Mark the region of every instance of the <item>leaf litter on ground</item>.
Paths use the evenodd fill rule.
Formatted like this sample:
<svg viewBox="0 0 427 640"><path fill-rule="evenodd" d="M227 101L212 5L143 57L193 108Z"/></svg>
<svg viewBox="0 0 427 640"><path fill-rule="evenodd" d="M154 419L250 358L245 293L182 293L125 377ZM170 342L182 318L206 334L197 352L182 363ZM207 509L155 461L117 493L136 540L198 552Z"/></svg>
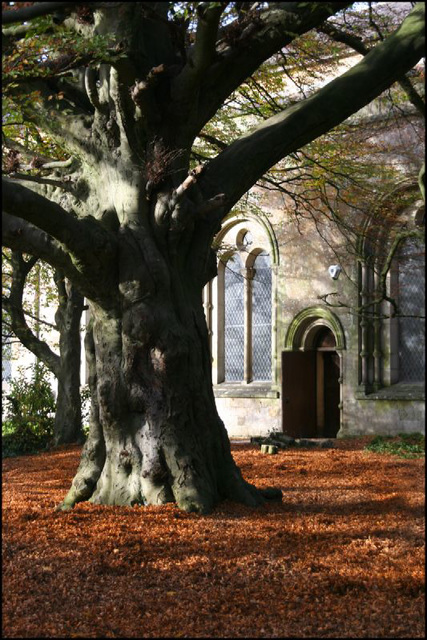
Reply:
<svg viewBox="0 0 427 640"><path fill-rule="evenodd" d="M179 511L175 505L140 507L98 506L85 501L66 513L53 511L68 489L79 462L80 446L69 446L35 455L3 460L3 637L260 637L425 637L424 508L424 459L403 459L362 450L370 438L336 440L334 449L290 449L266 456L255 444L232 444L232 452L246 479L261 488L274 486L282 489L283 502L271 502L257 509L225 501L206 517Z"/></svg>

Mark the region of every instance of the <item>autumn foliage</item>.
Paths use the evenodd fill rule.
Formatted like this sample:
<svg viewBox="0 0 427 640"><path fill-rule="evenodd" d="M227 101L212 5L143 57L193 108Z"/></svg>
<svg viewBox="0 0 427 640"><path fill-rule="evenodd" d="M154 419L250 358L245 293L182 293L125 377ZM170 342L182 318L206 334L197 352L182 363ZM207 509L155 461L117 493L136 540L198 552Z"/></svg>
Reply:
<svg viewBox="0 0 427 640"><path fill-rule="evenodd" d="M284 450L275 455L263 455L257 446L232 444L233 454L245 478L260 487L279 486L283 491L283 501L255 509L224 502L208 517L180 512L175 505L140 507L93 506L85 501L66 514L53 511L70 482L79 459L80 447L66 447L38 455L3 460L3 637L397 637L424 637L424 459L403 459L362 450L369 438L337 442L332 450Z"/></svg>

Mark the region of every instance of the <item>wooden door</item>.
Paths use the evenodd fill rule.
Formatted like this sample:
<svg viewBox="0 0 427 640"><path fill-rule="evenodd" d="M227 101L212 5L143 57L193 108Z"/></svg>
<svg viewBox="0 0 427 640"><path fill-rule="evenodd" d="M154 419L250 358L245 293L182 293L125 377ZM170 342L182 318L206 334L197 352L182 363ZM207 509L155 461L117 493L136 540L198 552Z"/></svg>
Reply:
<svg viewBox="0 0 427 640"><path fill-rule="evenodd" d="M308 351L306 352L282 352L282 427L285 434L294 437L316 437L316 351Z"/></svg>

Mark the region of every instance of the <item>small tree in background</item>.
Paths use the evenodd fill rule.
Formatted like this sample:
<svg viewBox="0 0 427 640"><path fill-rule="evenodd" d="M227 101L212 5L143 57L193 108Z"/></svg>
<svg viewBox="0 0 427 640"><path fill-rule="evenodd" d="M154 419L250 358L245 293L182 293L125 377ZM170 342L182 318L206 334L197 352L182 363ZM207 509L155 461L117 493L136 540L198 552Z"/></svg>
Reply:
<svg viewBox="0 0 427 640"><path fill-rule="evenodd" d="M18 250L3 254L2 308L3 312L3 345L16 338L44 364L46 368L38 369L35 379L38 383L41 372L49 370L57 379L58 386L53 433L51 442L56 445L74 442L83 440L81 419L80 377L81 341L80 324L83 307L83 298L58 270L54 271L45 264L41 268L37 259L32 257L25 258ZM40 298L42 292L47 305L56 308L55 325L40 319ZM48 342L47 336L58 335L59 334L58 354Z"/></svg>
<svg viewBox="0 0 427 640"><path fill-rule="evenodd" d="M25 453L32 453L51 444L54 433L55 397L49 383L46 368L42 365L32 365L31 370L31 378L20 368L17 375L11 382L8 394L4 396L6 418L2 427L2 448L3 456L17 455Z"/></svg>

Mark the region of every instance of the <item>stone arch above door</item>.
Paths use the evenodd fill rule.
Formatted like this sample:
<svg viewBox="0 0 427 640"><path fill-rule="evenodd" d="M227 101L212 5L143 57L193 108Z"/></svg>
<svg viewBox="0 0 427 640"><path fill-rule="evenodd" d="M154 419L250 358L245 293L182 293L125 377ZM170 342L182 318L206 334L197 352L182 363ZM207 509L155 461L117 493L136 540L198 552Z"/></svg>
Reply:
<svg viewBox="0 0 427 640"><path fill-rule="evenodd" d="M284 349L288 351L302 350L304 351L313 349L316 336L321 328L328 327L334 335L336 344L334 348L337 350L345 349L345 335L341 323L336 315L327 309L320 307L310 307L298 313L292 321L288 329L285 340Z"/></svg>

